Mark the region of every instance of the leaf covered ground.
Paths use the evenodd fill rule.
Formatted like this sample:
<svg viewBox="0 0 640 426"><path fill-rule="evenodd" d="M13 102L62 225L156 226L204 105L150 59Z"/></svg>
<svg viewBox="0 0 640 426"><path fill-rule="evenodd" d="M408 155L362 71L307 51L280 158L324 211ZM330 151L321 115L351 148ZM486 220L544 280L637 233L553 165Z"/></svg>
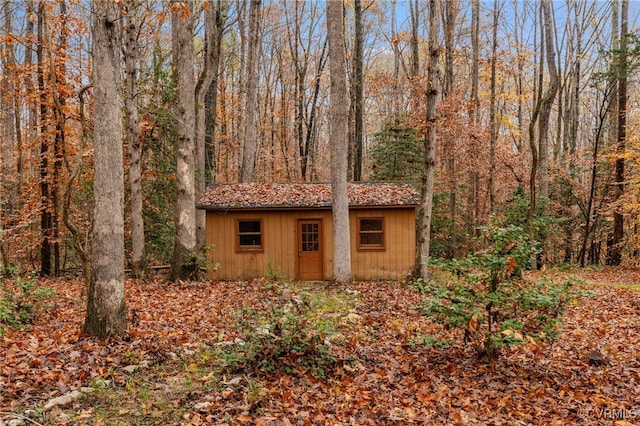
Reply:
<svg viewBox="0 0 640 426"><path fill-rule="evenodd" d="M581 288L593 294L572 304L565 316L559 338L549 343L524 345L505 351L496 361L478 359L475 349L463 343L458 331L446 331L416 310L422 295L407 284L383 282L356 282L346 287L322 283L214 282L176 283L127 281L128 337L102 342L80 334L86 297L81 280L49 280L39 282L57 292L48 305L37 310L34 324L23 330L6 326L0 341L0 423L23 419L24 424L159 424L353 425L448 424L473 425L564 424L640 424L640 271L616 270L574 271L582 280ZM45 408L46 403L80 388L82 396ZM435 335L452 340L451 346L425 345ZM602 362L589 362L592 352L602 356ZM568 275L565 271L545 275L558 278Z"/></svg>

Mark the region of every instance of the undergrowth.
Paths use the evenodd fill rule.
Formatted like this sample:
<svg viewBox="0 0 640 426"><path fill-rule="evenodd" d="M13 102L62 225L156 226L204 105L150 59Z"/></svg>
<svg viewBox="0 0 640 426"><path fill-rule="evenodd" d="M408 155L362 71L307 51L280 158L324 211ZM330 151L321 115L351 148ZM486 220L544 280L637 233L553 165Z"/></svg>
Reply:
<svg viewBox="0 0 640 426"><path fill-rule="evenodd" d="M570 277L558 283L546 278L533 282L524 279L522 273L537 253L536 246L520 226L510 226L505 228L489 227L482 229L489 248L466 258L440 262L439 266L451 273L446 280L414 280L413 288L424 294L423 300L418 310L432 317L446 327L464 330L463 341L476 347L480 355L493 359L498 356L502 348L531 341L558 338L558 326L568 305L577 301L583 294L576 289L577 278ZM427 339L425 346L434 346L434 342Z"/></svg>
<svg viewBox="0 0 640 426"><path fill-rule="evenodd" d="M37 280L32 278L27 280L18 277L16 280L3 280L1 284L0 305L0 323L15 328L24 329L30 325L35 321L38 311L49 309L52 307L47 303L56 294L53 290L47 287L37 285ZM0 336L4 334L5 329L0 325Z"/></svg>

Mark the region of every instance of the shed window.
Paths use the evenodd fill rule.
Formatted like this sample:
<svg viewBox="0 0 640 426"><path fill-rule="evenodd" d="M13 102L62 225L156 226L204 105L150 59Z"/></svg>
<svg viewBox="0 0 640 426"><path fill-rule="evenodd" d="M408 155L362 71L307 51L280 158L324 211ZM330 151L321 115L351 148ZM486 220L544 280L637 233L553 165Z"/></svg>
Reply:
<svg viewBox="0 0 640 426"><path fill-rule="evenodd" d="M261 219L256 219L252 220L237 220L237 251L263 251L263 236L262 232L263 228Z"/></svg>
<svg viewBox="0 0 640 426"><path fill-rule="evenodd" d="M384 234L383 217L358 217L358 250L384 250Z"/></svg>

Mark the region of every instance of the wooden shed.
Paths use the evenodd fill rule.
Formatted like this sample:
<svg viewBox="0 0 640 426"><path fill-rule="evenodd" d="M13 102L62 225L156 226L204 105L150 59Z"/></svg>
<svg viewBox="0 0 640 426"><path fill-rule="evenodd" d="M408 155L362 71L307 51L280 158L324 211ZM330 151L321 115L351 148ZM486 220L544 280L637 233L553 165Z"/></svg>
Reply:
<svg viewBox="0 0 640 426"><path fill-rule="evenodd" d="M208 255L211 264L220 264L220 268L210 272L211 279L245 280L277 273L280 277L305 281L333 279L333 240L330 184L316 183L287 184L283 183L263 184L252 183L248 184L224 184L209 186L196 207L206 210L206 241L210 249ZM412 271L415 260L415 216L418 194L411 186L387 183L348 183L352 273L355 280L401 279Z"/></svg>

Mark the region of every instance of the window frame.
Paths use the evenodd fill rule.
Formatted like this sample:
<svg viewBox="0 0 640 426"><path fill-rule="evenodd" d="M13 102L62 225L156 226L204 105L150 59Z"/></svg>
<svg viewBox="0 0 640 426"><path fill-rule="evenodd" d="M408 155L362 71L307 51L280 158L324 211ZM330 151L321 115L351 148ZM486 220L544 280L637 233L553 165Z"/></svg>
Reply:
<svg viewBox="0 0 640 426"><path fill-rule="evenodd" d="M237 253L260 253L264 252L264 235L263 218L242 219L238 218L235 221L235 233L236 245L235 243ZM258 222L260 225L260 232L250 232L240 233L240 226L241 222ZM241 235L259 235L261 244L259 245L240 245Z"/></svg>
<svg viewBox="0 0 640 426"><path fill-rule="evenodd" d="M385 223L384 216L357 216L357 232L356 239L357 237L356 245L358 251L386 251ZM381 231L362 231L362 220L380 220L381 224ZM381 235L382 242L379 244L365 244L361 243L363 234L376 235Z"/></svg>

